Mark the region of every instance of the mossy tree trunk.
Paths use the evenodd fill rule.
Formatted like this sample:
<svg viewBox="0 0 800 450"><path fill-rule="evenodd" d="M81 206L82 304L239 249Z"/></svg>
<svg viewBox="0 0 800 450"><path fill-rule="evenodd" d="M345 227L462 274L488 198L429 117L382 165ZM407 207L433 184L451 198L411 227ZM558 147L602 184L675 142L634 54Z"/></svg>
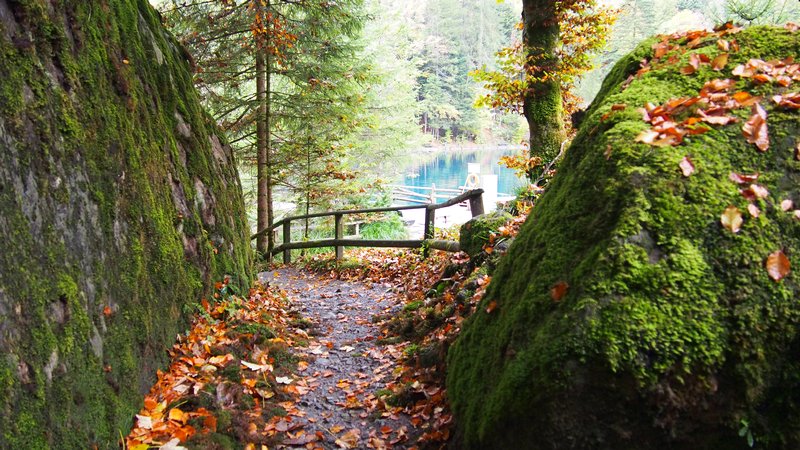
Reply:
<svg viewBox="0 0 800 450"><path fill-rule="evenodd" d="M523 0L523 39L528 59L528 75L536 81L529 84L524 96L524 113L530 128L530 156L539 156L546 162L552 160L558 155L561 144L564 139L564 129L562 117L562 105L560 84L557 78L553 77L558 61L555 52L559 39L559 25L556 14L556 2L551 0Z"/></svg>

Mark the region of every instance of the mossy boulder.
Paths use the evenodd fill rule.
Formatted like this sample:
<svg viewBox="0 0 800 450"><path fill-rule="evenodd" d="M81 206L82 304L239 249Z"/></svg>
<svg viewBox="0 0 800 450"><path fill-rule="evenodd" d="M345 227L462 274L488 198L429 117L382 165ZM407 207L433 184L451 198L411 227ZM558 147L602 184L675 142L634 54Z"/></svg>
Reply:
<svg viewBox="0 0 800 450"><path fill-rule="evenodd" d="M751 436L757 448L800 448L800 295L796 272L777 282L770 278L764 263L770 254L781 249L796 268L800 266L800 220L780 206L787 199L800 206L800 164L797 153L800 118L798 111L778 106L771 98L774 94L798 91L798 82L786 89L775 82L759 83L732 75L733 68L753 58L777 60L800 54L800 35L783 28L753 27L736 34L705 36L687 46L691 38L672 39L682 46L653 61L655 38L645 42L615 65L590 109L547 193L542 197L495 273L481 305L467 323L448 356L448 393L458 424L459 448L472 449L622 449L745 449ZM770 147L763 153L743 138L742 127L751 114L748 107L733 110L739 122L723 126L711 125L709 132L688 137L682 145L658 147L634 141L649 126L638 109L648 102L658 105L679 97L695 97L706 82L721 77L737 81L730 95L741 90L764 96L761 102L767 113ZM730 173L760 174L757 183L770 191L765 199L748 200L729 177ZM727 65L717 72L707 63L688 75L691 54L706 54L711 62L725 46L721 39L732 45ZM731 204L744 214L744 223L737 234L721 226L720 216ZM680 161L689 156L695 172L683 174ZM746 213L751 202L761 211L757 218ZM650 61L648 70L640 71L642 59ZM491 313L483 306L497 302Z"/></svg>
<svg viewBox="0 0 800 450"><path fill-rule="evenodd" d="M481 215L473 218L461 226L460 230L459 241L461 250L473 257L481 253L483 246L489 242L489 237L492 233L496 233L500 227L513 218L508 212L498 210L493 212Z"/></svg>
<svg viewBox="0 0 800 450"><path fill-rule="evenodd" d="M126 434L145 392L168 361L166 352L179 332L187 329L187 311L228 274L232 284L247 287L251 260L242 196L233 155L200 105L186 59L179 43L163 30L158 15L145 0L86 1L0 0L0 235L4 240L0 258L0 448L117 448L120 434Z"/></svg>

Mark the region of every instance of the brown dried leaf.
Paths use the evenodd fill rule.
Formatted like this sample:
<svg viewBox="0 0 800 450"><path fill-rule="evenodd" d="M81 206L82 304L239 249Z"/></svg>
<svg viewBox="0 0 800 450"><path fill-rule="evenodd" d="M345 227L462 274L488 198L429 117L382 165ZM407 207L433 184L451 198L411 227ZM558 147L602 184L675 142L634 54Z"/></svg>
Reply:
<svg viewBox="0 0 800 450"><path fill-rule="evenodd" d="M700 37L696 37L698 38L693 39L686 44L687 47L691 49L697 47L702 41Z"/></svg>
<svg viewBox="0 0 800 450"><path fill-rule="evenodd" d="M654 59L658 59L662 57L667 53L670 48L669 41L662 41L652 45L652 49L654 50Z"/></svg>
<svg viewBox="0 0 800 450"><path fill-rule="evenodd" d="M760 209L754 204L750 203L749 205L748 203L748 211L752 217L757 218L759 217L760 213Z"/></svg>
<svg viewBox="0 0 800 450"><path fill-rule="evenodd" d="M728 52L730 48L730 45L728 41L723 39L719 39L717 42L718 47L721 51Z"/></svg>
<svg viewBox="0 0 800 450"><path fill-rule="evenodd" d="M765 110L761 107L759 103L753 104L752 115L749 120L745 123L742 129L744 135L748 143L755 144L760 151L765 152L769 147L769 140L767 124L767 115Z"/></svg>
<svg viewBox="0 0 800 450"><path fill-rule="evenodd" d="M703 126L694 126L696 127L687 128L686 130L687 134L692 135L698 135L706 133L712 130L710 128Z"/></svg>
<svg viewBox="0 0 800 450"><path fill-rule="evenodd" d="M732 70L732 75L737 76L743 78L749 78L754 76L756 72L754 68L749 65L738 65Z"/></svg>
<svg viewBox="0 0 800 450"><path fill-rule="evenodd" d="M779 75L776 77L776 81L780 86L785 87L791 86L792 82L792 78L788 76L784 75Z"/></svg>
<svg viewBox="0 0 800 450"><path fill-rule="evenodd" d="M692 162L686 155L679 164L684 177L689 177L695 172L695 168Z"/></svg>
<svg viewBox="0 0 800 450"><path fill-rule="evenodd" d="M795 110L800 109L800 92L795 93L791 93L784 95L776 95L772 97L773 102L784 108L795 109Z"/></svg>
<svg viewBox="0 0 800 450"><path fill-rule="evenodd" d="M740 230L743 223L742 213L734 206L730 206L726 208L721 217L720 221L723 227L736 234Z"/></svg>
<svg viewBox="0 0 800 450"><path fill-rule="evenodd" d="M711 63L712 69L715 70L719 71L723 69L727 64L728 60L728 55L727 53L723 53L714 58L714 59Z"/></svg>
<svg viewBox="0 0 800 450"><path fill-rule="evenodd" d="M723 115L709 115L701 109L697 109L697 113L700 117L702 121L708 123L712 125L719 125L723 126L735 122L739 119L733 116Z"/></svg>
<svg viewBox="0 0 800 450"><path fill-rule="evenodd" d="M348 449L356 448L359 442L360 430L356 429L353 429L336 439L335 444L341 448Z"/></svg>
<svg viewBox="0 0 800 450"><path fill-rule="evenodd" d="M730 172L729 179L735 183L740 184L744 184L751 183L755 181L759 178L759 173L751 174L741 174Z"/></svg>
<svg viewBox="0 0 800 450"><path fill-rule="evenodd" d="M747 107L759 102L763 98L759 96L753 96L749 93L745 91L739 91L732 96L733 100L737 102L740 107Z"/></svg>
<svg viewBox="0 0 800 450"><path fill-rule="evenodd" d="M177 408L173 408L169 410L168 419L178 422L182 424L185 424L188 418L187 414L181 410Z"/></svg>
<svg viewBox="0 0 800 450"><path fill-rule="evenodd" d="M751 184L749 188L749 190L753 192L754 196L759 199L763 199L768 198L769 194L768 190L764 187L760 185L756 184Z"/></svg>
<svg viewBox="0 0 800 450"><path fill-rule="evenodd" d="M781 206L782 211L786 212L792 209L793 209L793 201L790 199L786 199L782 201L780 206Z"/></svg>
<svg viewBox="0 0 800 450"><path fill-rule="evenodd" d="M659 134L657 131L651 130L644 130L635 138L635 142L639 142L647 144L652 144L658 138Z"/></svg>
<svg viewBox="0 0 800 450"><path fill-rule="evenodd" d="M493 312L497 307L497 302L494 300L492 300L487 306L485 310L487 314L489 314Z"/></svg>
<svg viewBox="0 0 800 450"><path fill-rule="evenodd" d="M766 261L766 268L770 277L775 281L778 282L784 278L790 271L790 261L781 250L777 250L777 251L769 255Z"/></svg>
<svg viewBox="0 0 800 450"><path fill-rule="evenodd" d="M710 93L727 91L727 90L732 88L735 84L735 81L731 79L714 79L706 82L700 92L700 97L707 97Z"/></svg>
<svg viewBox="0 0 800 450"><path fill-rule="evenodd" d="M757 74L753 76L752 77L753 81L760 84L764 84L771 83L773 79L770 75L764 74Z"/></svg>

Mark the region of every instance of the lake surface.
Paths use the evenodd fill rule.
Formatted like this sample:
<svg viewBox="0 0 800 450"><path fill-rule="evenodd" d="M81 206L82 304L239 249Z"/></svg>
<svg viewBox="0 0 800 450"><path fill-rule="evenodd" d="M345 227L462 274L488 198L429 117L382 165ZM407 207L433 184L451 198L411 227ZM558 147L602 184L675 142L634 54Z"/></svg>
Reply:
<svg viewBox="0 0 800 450"><path fill-rule="evenodd" d="M434 159L424 163L412 165L406 169L404 174L399 177L395 182L407 186L413 186L430 187L434 182L437 188L457 189L465 184L468 173L468 163L477 163L481 164L481 174L493 174L498 176L498 192L502 194L514 194L517 188L524 184L522 180L516 176L515 172L503 166L497 165L501 156L518 154L520 149L509 147L500 148L496 147L486 147L473 150L462 150L442 151L435 155Z"/></svg>

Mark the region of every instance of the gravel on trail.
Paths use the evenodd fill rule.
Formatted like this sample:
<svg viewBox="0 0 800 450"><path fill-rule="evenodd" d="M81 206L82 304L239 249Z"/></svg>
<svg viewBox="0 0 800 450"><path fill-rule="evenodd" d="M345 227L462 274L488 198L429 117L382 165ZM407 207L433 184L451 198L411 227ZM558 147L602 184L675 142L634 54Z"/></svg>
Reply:
<svg viewBox="0 0 800 450"><path fill-rule="evenodd" d="M301 389L297 407L304 414L306 435L324 436L324 440L317 441L312 448L338 449L343 448L410 449L421 433L412 424L411 418L399 409L386 405L376 394L391 380L403 352L403 345L378 345L381 331L373 321L374 316L397 313L402 307L388 285L341 281L304 270L286 267L259 274L260 282L285 290L294 308L308 323L309 342L307 347L296 346L293 351L301 360L296 383ZM284 448L307 448L302 440L293 441L289 439L283 442Z"/></svg>

